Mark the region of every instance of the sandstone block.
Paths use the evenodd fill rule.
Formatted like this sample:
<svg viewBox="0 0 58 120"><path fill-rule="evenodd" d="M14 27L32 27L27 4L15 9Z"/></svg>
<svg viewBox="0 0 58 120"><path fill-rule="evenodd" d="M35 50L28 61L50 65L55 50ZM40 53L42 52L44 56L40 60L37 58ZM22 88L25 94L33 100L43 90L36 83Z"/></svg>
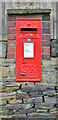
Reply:
<svg viewBox="0 0 58 120"><path fill-rule="evenodd" d="M18 114L13 114L12 117L13 120L17 118L22 119L20 118L24 119L26 116L26 114L23 114L19 113L21 114L16 115Z"/></svg>
<svg viewBox="0 0 58 120"><path fill-rule="evenodd" d="M19 103L17 104L22 103L22 100L17 100L16 98L11 100L10 99L9 104L16 104Z"/></svg>
<svg viewBox="0 0 58 120"><path fill-rule="evenodd" d="M2 67L2 75L3 79L4 77L8 77L9 75L9 67Z"/></svg>
<svg viewBox="0 0 58 120"><path fill-rule="evenodd" d="M10 66L9 69L10 73L10 77L13 77L11 78L15 77L16 71L16 65L14 64Z"/></svg>
<svg viewBox="0 0 58 120"><path fill-rule="evenodd" d="M7 104L6 100L2 100L2 104L3 106Z"/></svg>
<svg viewBox="0 0 58 120"><path fill-rule="evenodd" d="M14 91L20 88L18 87L20 86L8 86L4 88L3 91L7 93L13 92Z"/></svg>
<svg viewBox="0 0 58 120"><path fill-rule="evenodd" d="M19 103L15 104L8 104L7 103L6 108L14 110L27 110L32 108L33 106L33 104L22 104Z"/></svg>
<svg viewBox="0 0 58 120"><path fill-rule="evenodd" d="M47 110L37 109L37 113L47 113Z"/></svg>

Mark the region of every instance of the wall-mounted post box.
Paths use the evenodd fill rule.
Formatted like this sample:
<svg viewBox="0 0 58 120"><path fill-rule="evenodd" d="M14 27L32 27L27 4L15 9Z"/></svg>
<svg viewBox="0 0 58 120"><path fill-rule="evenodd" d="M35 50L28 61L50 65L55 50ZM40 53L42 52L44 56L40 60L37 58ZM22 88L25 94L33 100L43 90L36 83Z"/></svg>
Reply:
<svg viewBox="0 0 58 120"><path fill-rule="evenodd" d="M16 80L19 81L41 81L41 72L42 56L42 19L16 19Z"/></svg>

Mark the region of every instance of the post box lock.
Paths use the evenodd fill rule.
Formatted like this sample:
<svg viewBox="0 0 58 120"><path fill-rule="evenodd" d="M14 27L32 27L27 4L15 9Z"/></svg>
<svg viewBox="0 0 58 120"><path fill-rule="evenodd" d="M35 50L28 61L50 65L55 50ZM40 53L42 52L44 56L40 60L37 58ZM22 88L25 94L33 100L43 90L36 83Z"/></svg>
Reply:
<svg viewBox="0 0 58 120"><path fill-rule="evenodd" d="M19 81L41 81L41 74L42 68L41 70L42 56L42 19L16 19L16 80ZM18 28L19 25L19 30Z"/></svg>
<svg viewBox="0 0 58 120"><path fill-rule="evenodd" d="M24 57L23 60L24 62Z"/></svg>

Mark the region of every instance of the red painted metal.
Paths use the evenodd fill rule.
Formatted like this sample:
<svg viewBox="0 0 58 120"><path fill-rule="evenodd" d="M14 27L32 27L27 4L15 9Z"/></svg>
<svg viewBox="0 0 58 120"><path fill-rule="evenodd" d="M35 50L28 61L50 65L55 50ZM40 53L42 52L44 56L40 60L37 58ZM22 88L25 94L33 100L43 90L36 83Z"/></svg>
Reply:
<svg viewBox="0 0 58 120"><path fill-rule="evenodd" d="M41 69L42 59L42 19L16 19L16 81L41 81L41 75L42 67ZM29 55L28 53L29 51Z"/></svg>

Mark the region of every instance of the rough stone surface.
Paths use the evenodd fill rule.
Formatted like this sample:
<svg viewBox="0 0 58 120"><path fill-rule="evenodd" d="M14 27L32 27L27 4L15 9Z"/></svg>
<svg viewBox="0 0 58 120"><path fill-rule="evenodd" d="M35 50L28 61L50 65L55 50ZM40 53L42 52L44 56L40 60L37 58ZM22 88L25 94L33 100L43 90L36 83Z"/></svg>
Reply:
<svg viewBox="0 0 58 120"><path fill-rule="evenodd" d="M35 106L36 109L46 109L44 110L53 109L54 108L54 104L48 103L44 103L40 102L42 103L38 102L40 103L36 103Z"/></svg>
<svg viewBox="0 0 58 120"><path fill-rule="evenodd" d="M0 56L1 58L5 58L7 54L7 42L0 42Z"/></svg>
<svg viewBox="0 0 58 120"><path fill-rule="evenodd" d="M2 77L5 78L9 76L9 68L7 67L2 67Z"/></svg>
<svg viewBox="0 0 58 120"><path fill-rule="evenodd" d="M10 73L10 77L14 78L16 73L16 65L14 64L10 66L9 69Z"/></svg>
<svg viewBox="0 0 58 120"><path fill-rule="evenodd" d="M45 102L48 103L52 103L56 104L56 98L52 97L49 97L45 96Z"/></svg>
<svg viewBox="0 0 58 120"><path fill-rule="evenodd" d="M0 78L2 78L2 66L0 66Z"/></svg>
<svg viewBox="0 0 58 120"><path fill-rule="evenodd" d="M17 99L21 99L28 98L30 96L26 93L16 93L16 97Z"/></svg>
<svg viewBox="0 0 58 120"><path fill-rule="evenodd" d="M39 91L40 92L42 91L47 87L42 85L41 86L35 85L28 84L30 85L22 85L22 86L21 90L25 92L32 92Z"/></svg>
<svg viewBox="0 0 58 120"><path fill-rule="evenodd" d="M57 41L56 39L52 40L51 41L51 56L54 57L58 57L58 53L57 55L58 52L57 51L58 46Z"/></svg>

